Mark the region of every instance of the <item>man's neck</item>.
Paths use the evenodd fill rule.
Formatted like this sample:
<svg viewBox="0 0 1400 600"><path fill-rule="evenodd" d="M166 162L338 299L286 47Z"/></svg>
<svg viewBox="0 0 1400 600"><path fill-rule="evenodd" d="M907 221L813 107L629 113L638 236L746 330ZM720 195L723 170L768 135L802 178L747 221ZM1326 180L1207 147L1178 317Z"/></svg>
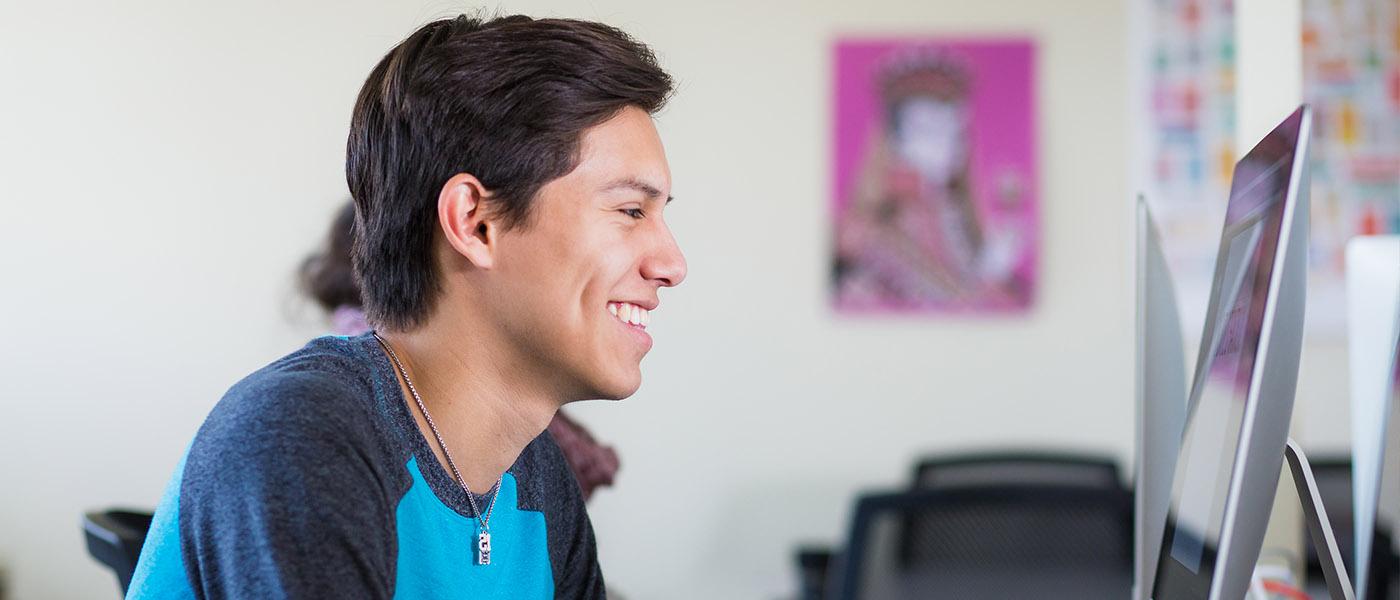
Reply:
<svg viewBox="0 0 1400 600"><path fill-rule="evenodd" d="M485 494L515 461L524 448L548 426L561 402L547 390L536 386L529 365L515 358L512 349L495 336L491 328L473 328L461 323L438 323L422 326L410 332L380 332L397 354L428 412L451 453L462 478L473 493ZM444 467L451 473L448 463L424 416L401 378L400 385L420 430Z"/></svg>

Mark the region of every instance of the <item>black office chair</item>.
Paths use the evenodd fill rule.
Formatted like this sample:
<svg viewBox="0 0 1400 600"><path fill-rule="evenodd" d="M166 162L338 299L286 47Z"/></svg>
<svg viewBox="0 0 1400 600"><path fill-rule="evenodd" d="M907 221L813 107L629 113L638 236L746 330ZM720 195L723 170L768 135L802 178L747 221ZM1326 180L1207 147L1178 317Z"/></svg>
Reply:
<svg viewBox="0 0 1400 600"><path fill-rule="evenodd" d="M866 495L859 500L845 551L835 567L834 598L849 600L949 598L963 600L1019 598L1120 599L1130 595L1132 580L1132 499L1127 490L1037 483L958 487Z"/></svg>
<svg viewBox="0 0 1400 600"><path fill-rule="evenodd" d="M935 489L1012 483L1019 484L1045 483L1049 484L1107 489L1121 489L1123 484L1117 464L1113 459L1093 454L1057 451L1016 450L1012 451L989 451L931 456L919 461L914 470L912 487L916 489Z"/></svg>
<svg viewBox="0 0 1400 600"><path fill-rule="evenodd" d="M107 510L85 513L83 520L83 528L89 554L98 561L111 568L116 573L123 596L127 593L142 547L153 517L152 513L127 510Z"/></svg>
<svg viewBox="0 0 1400 600"><path fill-rule="evenodd" d="M984 495L1006 489L1021 499L1020 509L989 499L982 516L965 523L968 535L978 534L976 522L981 521L988 536L1006 536L1032 546L1037 545L1025 537L1036 535L1033 528L1016 531L999 531L998 518L1014 518L1014 512L1025 509L1027 515L1049 507L1033 508L1035 494L1042 490L1082 490L1066 492L1100 499L1090 508L1091 512L1105 502L1108 507L1098 518L1109 530L1097 532L1101 540L1085 530L1063 539L1109 548L1112 575L1102 579L1106 588L1121 598L1131 586L1131 493L1124 489L1117 465L1112 459L1087 453L1023 450L999 450L936 455L919 460L914 469L910 490L962 491L952 496L964 502L964 513L977 510L976 501ZM844 588L842 579L867 567L863 558L845 556L865 549L852 547L843 556L830 549L802 548L796 556L801 577L801 599L821 598L827 589L840 598L868 597L865 593ZM916 566L928 559L938 559L939 550L926 547L923 542L929 535L939 536L940 520L948 516L943 508L926 510L903 504L906 500L888 501L910 509L890 518L895 520L882 535L893 543L898 560L905 566ZM948 496L913 495L906 501L917 504L920 498L933 502L945 502ZM1019 564L1007 563L1001 573L1017 578ZM1068 515L1046 515L1047 523L1061 523ZM994 563L1003 559L994 556L986 559ZM1042 500L1050 500L1057 493L1053 491ZM977 549L970 546L963 549L971 554ZM910 597L936 597L921 593ZM867 508L876 511L879 502ZM995 592L985 597L999 597Z"/></svg>

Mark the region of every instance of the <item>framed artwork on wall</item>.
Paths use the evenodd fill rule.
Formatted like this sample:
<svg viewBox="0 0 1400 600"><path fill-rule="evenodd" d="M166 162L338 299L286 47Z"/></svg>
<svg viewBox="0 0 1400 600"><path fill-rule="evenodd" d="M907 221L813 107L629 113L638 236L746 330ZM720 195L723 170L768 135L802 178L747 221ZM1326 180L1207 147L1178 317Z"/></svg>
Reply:
<svg viewBox="0 0 1400 600"><path fill-rule="evenodd" d="M1034 96L1034 45L1027 39L901 38L842 38L834 45L834 123L830 292L836 312L852 314L1014 314L1028 311L1035 296L1038 269L1039 223Z"/></svg>

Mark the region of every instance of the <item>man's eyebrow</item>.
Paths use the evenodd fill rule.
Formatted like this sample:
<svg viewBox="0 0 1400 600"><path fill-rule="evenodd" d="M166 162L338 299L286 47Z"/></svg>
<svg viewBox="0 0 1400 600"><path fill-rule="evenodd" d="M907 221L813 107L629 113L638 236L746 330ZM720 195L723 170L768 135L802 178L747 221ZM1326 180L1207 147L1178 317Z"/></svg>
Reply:
<svg viewBox="0 0 1400 600"><path fill-rule="evenodd" d="M675 198L663 194L657 187L639 179L633 178L624 178L613 182L607 185L603 188L605 192L609 192L617 190L631 190L639 192L643 194L650 199L664 199L668 204Z"/></svg>

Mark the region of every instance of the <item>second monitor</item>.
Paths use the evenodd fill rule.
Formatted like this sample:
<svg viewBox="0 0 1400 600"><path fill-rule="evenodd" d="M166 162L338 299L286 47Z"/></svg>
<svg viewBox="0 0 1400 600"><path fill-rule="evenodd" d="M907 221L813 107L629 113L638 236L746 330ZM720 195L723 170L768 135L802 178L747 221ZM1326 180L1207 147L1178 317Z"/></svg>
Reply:
<svg viewBox="0 0 1400 600"><path fill-rule="evenodd" d="M1190 398L1190 409L1172 481L1172 490L1152 595L1157 600L1244 598L1258 558L1280 474L1292 412L1302 334L1305 296L1308 219L1307 150L1311 124L1311 109L1300 106L1236 164Z"/></svg>

